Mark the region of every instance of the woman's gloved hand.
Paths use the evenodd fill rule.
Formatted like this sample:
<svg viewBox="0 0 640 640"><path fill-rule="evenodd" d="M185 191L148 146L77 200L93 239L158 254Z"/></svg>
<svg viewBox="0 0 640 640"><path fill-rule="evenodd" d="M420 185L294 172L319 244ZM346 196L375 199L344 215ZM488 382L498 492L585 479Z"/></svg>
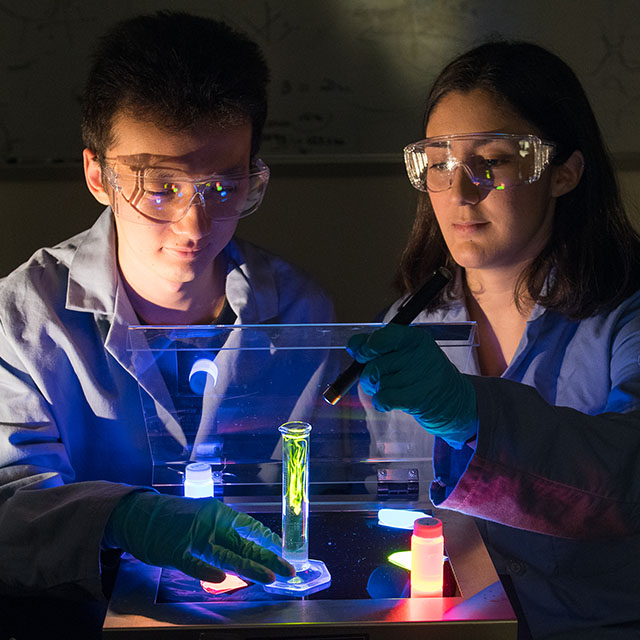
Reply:
<svg viewBox="0 0 640 640"><path fill-rule="evenodd" d="M104 540L108 546L122 549L145 563L157 566L175 568L195 578L211 582L222 582L226 570L253 581L268 584L276 579L275 573L289 578L296 574L294 568L275 553L281 551L281 538L251 516L235 511L215 498L195 499L163 495L150 490L131 493L122 498L112 513L105 529Z"/></svg>
<svg viewBox="0 0 640 640"><path fill-rule="evenodd" d="M360 383L364 392L372 397L373 406L380 411L399 409L413 416L427 430L446 441L451 446L459 450L477 431L477 415L475 391L471 383L448 359L425 328L390 323L370 335L360 334L350 338L347 349L358 362L366 363L360 377Z"/></svg>

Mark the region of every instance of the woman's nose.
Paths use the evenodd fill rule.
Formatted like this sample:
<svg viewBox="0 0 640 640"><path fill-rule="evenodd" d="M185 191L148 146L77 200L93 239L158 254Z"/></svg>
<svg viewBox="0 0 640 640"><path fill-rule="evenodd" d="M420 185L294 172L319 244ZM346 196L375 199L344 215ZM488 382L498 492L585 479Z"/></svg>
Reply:
<svg viewBox="0 0 640 640"><path fill-rule="evenodd" d="M452 197L456 199L460 205L469 204L478 204L487 194L484 189L480 189L473 179L473 175L465 163L459 163L452 169L453 173L451 180L451 189Z"/></svg>

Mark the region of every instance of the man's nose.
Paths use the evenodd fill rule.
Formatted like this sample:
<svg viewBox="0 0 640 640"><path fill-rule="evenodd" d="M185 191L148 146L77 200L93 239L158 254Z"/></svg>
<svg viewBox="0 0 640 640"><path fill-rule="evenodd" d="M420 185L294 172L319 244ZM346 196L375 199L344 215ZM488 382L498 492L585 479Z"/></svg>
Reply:
<svg viewBox="0 0 640 640"><path fill-rule="evenodd" d="M181 233L189 236L193 238L199 238L205 236L210 232L212 224L212 219L206 212L206 208L204 195L195 190L188 204L185 215L177 222L173 224L173 228L176 233Z"/></svg>

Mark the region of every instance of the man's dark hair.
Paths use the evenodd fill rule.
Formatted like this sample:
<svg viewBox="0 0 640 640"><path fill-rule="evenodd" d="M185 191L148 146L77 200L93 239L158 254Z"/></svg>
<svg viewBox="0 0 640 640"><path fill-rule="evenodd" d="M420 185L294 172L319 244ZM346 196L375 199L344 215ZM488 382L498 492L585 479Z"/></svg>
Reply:
<svg viewBox="0 0 640 640"><path fill-rule="evenodd" d="M551 236L547 244L524 272L515 293L518 302L524 292L545 306L575 318L582 318L614 307L640 287L640 239L627 217L622 204L615 174L596 120L580 82L570 67L554 54L534 44L523 42L493 41L479 46L458 57L446 66L433 85L426 104L423 132L435 107L444 96L453 91L465 93L475 89L483 89L503 101L540 131L544 138L556 143L558 151L552 163L561 165L577 149L584 156L584 171L580 182L573 190L557 199ZM404 293L419 285L424 277L440 265L456 266L439 229L428 194L421 193L413 229L401 262L396 282ZM442 306L453 294L453 287L448 288L434 306ZM549 274L554 274L545 292L541 292L541 286Z"/></svg>
<svg viewBox="0 0 640 640"><path fill-rule="evenodd" d="M270 74L258 45L221 22L184 13L164 11L119 22L101 39L95 53L82 98L82 133L84 145L102 158L114 141L113 126L116 115L129 115L172 132L187 130L200 125L231 126L248 122L252 123L252 157L257 154L267 113L266 88Z"/></svg>

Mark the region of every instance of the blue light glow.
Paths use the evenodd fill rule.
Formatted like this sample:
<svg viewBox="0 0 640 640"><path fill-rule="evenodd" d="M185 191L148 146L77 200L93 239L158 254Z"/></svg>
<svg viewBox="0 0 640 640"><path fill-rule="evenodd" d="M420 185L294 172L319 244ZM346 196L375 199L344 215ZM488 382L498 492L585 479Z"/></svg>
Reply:
<svg viewBox="0 0 640 640"><path fill-rule="evenodd" d="M410 530L414 529L413 528L414 521L419 518L429 516L426 513L419 511L399 509L395 509L383 508L378 511L378 524L389 527Z"/></svg>

